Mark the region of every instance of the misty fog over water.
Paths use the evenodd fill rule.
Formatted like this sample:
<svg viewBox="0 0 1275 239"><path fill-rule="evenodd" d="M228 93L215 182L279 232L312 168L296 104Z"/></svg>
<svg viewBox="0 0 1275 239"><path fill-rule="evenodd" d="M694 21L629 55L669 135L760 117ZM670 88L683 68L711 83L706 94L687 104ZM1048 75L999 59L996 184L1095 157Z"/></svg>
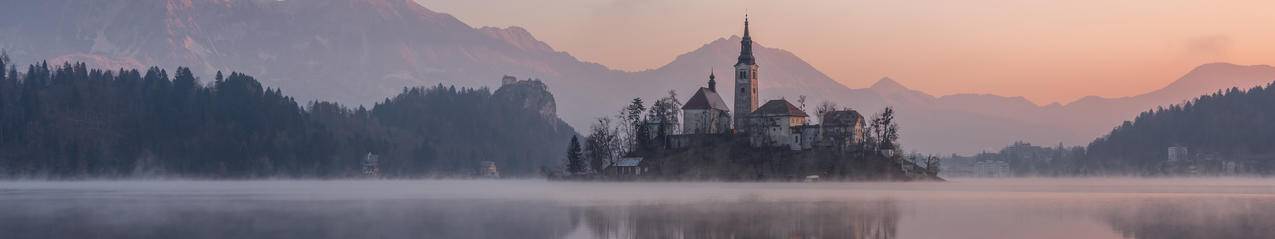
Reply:
<svg viewBox="0 0 1275 239"><path fill-rule="evenodd" d="M959 179L948 182L902 183L581 183L532 180L370 180L330 181L79 181L70 182L0 181L0 237L5 238L1268 238L1275 237L1275 180L1234 178L1151 179L1095 178L1085 179Z"/></svg>

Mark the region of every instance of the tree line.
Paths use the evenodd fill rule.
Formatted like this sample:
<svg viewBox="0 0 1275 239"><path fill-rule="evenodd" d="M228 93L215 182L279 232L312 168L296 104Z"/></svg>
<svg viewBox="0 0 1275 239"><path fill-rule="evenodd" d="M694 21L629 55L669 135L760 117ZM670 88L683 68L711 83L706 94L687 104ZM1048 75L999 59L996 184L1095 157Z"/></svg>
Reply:
<svg viewBox="0 0 1275 239"><path fill-rule="evenodd" d="M1185 103L1161 107L1143 112L1133 119L1120 124L1109 133L1094 140L1086 146L1068 147L1041 147L1019 142L993 153L983 153L969 157L952 156L950 160L967 161L1000 161L1008 163L1012 174L1020 176L1143 175L1170 175L1186 173L1270 175L1275 172L1275 124L1275 89L1270 84L1245 90L1233 88L1198 97ZM1169 147L1185 148L1179 162L1169 162Z"/></svg>
<svg viewBox="0 0 1275 239"><path fill-rule="evenodd" d="M607 167L614 164L621 158L636 152L649 149L654 144L653 140L664 139L668 136L681 133L680 120L682 103L678 98L675 91L669 91L667 96L658 99L648 108L641 98L634 98L631 102L620 109L614 116L606 117L599 117L582 140L573 136L568 147L564 171L568 174L600 173Z"/></svg>
<svg viewBox="0 0 1275 239"><path fill-rule="evenodd" d="M43 62L26 66L23 72L5 54L0 58L0 105L0 175L7 177L63 178L162 176L213 178L284 177L358 177L363 159L368 153L380 155L382 174L391 177L463 176L474 172L482 160L496 162L505 175L533 175L542 166L555 165L574 130L553 115L547 116L539 108L529 108L524 95L543 95L552 110L552 97L539 81L503 87L493 92L486 88L456 88L442 85L406 88L398 95L375 104L371 109L346 107L338 103L317 101L302 105L276 88L265 87L249 74L217 72L212 81L204 82L187 68L180 67L171 73L161 68L105 70L88 68L84 63L53 65Z"/></svg>
<svg viewBox="0 0 1275 239"><path fill-rule="evenodd" d="M1226 161L1238 163L1243 172L1267 175L1275 172L1275 123L1275 83L1243 90L1235 87L1199 97L1185 103L1162 107L1141 113L1135 118L1116 127L1108 134L1088 144L1088 159L1081 167L1081 171L1093 173L1126 173L1157 174L1161 163L1168 159L1168 147L1178 146L1188 148L1188 160L1209 161Z"/></svg>

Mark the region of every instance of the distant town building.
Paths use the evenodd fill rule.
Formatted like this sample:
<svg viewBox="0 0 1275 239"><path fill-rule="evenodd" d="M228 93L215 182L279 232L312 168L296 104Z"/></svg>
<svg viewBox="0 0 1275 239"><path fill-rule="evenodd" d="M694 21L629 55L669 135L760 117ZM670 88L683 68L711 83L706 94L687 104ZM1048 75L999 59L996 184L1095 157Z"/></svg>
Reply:
<svg viewBox="0 0 1275 239"><path fill-rule="evenodd" d="M727 105L716 91L715 75L711 72L710 74L707 88L699 88L696 92L682 107L683 115L683 132L687 134L718 134L729 133L731 121L730 110Z"/></svg>
<svg viewBox="0 0 1275 239"><path fill-rule="evenodd" d="M500 174L497 167L495 162L491 161L481 161L479 171L479 176L487 178L499 178Z"/></svg>
<svg viewBox="0 0 1275 239"><path fill-rule="evenodd" d="M502 86L505 85L513 84L518 82L518 80L516 77L508 75L504 75L506 76L503 76L501 82L502 82Z"/></svg>
<svg viewBox="0 0 1275 239"><path fill-rule="evenodd" d="M973 171L975 176L984 177L1006 177L1010 176L1010 170L1009 165L1007 162L995 160L988 160L984 161L979 161L975 163Z"/></svg>
<svg viewBox="0 0 1275 239"><path fill-rule="evenodd" d="M1167 161L1172 162L1184 161L1188 160L1189 155L1188 148L1184 146L1172 146L1167 148L1167 156L1168 154Z"/></svg>
<svg viewBox="0 0 1275 239"><path fill-rule="evenodd" d="M1227 175L1234 175L1240 172L1242 168L1238 163L1231 161L1222 161L1222 170L1221 168L1222 173L1226 174Z"/></svg>
<svg viewBox="0 0 1275 239"><path fill-rule="evenodd" d="M374 154L369 152L365 157L362 163L362 172L365 177L380 177L381 173L379 167L379 155Z"/></svg>

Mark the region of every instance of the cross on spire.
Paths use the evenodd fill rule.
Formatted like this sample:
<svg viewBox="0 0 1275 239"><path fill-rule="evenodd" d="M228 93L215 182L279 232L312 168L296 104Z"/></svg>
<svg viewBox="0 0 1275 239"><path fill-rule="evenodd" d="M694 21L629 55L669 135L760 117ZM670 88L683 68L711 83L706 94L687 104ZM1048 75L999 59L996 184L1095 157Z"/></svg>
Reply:
<svg viewBox="0 0 1275 239"><path fill-rule="evenodd" d="M746 13L745 20L745 25L743 37L741 41L741 51L736 65L744 64L749 65L755 64L755 60L752 53L752 42L750 34L749 25L749 18Z"/></svg>

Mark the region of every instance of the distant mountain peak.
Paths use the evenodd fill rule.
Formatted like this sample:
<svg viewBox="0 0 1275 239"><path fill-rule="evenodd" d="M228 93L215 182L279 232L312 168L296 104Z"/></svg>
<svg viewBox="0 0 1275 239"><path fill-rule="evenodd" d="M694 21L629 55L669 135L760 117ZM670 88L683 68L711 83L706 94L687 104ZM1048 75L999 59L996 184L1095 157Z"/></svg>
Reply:
<svg viewBox="0 0 1275 239"><path fill-rule="evenodd" d="M501 40L522 50L541 52L554 52L555 50L546 43L541 41L536 38L528 31L522 27L514 26L504 28L490 27L483 27L478 30L493 38Z"/></svg>
<svg viewBox="0 0 1275 239"><path fill-rule="evenodd" d="M1211 63L1206 63L1196 67L1195 69L1199 69L1203 68L1207 69L1211 68L1215 69L1222 68L1220 69L1231 68L1245 68L1249 67L1266 68L1272 68L1268 65L1242 65L1226 62L1213 62Z"/></svg>
<svg viewBox="0 0 1275 239"><path fill-rule="evenodd" d="M1180 78L1161 89L1145 94L1163 98L1180 100L1226 88L1236 87L1244 89L1254 86L1268 84L1275 80L1275 67L1267 65L1240 65L1229 63L1208 63L1196 67Z"/></svg>
<svg viewBox="0 0 1275 239"><path fill-rule="evenodd" d="M1179 80L1203 77L1214 77L1214 74L1230 74L1252 72L1270 72L1275 69L1268 65L1241 65L1226 63L1211 63L1197 66L1185 75Z"/></svg>
<svg viewBox="0 0 1275 239"><path fill-rule="evenodd" d="M883 77L875 83L868 88L879 91L910 91L910 89L900 83L889 77Z"/></svg>

